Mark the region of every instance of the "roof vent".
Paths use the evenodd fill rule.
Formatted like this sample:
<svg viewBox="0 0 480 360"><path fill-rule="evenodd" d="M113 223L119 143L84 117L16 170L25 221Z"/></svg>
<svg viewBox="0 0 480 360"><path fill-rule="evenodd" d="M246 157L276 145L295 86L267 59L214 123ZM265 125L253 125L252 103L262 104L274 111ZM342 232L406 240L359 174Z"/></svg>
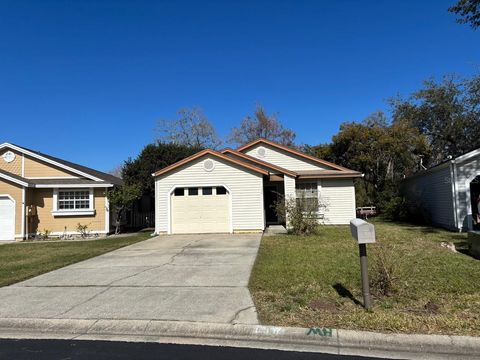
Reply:
<svg viewBox="0 0 480 360"><path fill-rule="evenodd" d="M2 156L5 162L10 163L14 161L15 159L15 154L11 151L6 151Z"/></svg>
<svg viewBox="0 0 480 360"><path fill-rule="evenodd" d="M257 149L257 155L262 158L265 157L266 152L265 148L261 147Z"/></svg>
<svg viewBox="0 0 480 360"><path fill-rule="evenodd" d="M203 164L204 170L209 172L213 170L215 166L215 164L212 160L208 159L206 160L205 160Z"/></svg>

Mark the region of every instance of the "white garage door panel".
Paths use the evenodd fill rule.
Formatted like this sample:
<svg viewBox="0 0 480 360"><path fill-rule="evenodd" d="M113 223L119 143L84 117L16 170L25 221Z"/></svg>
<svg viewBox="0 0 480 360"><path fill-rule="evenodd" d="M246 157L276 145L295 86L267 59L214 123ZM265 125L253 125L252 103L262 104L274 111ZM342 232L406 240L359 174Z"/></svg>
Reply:
<svg viewBox="0 0 480 360"><path fill-rule="evenodd" d="M212 195L208 196L172 196L172 233L180 234L185 233L226 233L231 231L230 208L230 204L229 195Z"/></svg>
<svg viewBox="0 0 480 360"><path fill-rule="evenodd" d="M15 206L14 201L9 198L10 197L0 196L0 241L9 240L14 240L15 228Z"/></svg>

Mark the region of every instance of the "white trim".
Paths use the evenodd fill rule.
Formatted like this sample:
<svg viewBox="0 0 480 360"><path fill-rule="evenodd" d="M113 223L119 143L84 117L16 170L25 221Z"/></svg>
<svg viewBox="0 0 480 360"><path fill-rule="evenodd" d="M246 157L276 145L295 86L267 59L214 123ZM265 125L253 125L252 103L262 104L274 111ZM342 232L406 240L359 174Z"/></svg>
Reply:
<svg viewBox="0 0 480 360"><path fill-rule="evenodd" d="M7 180L23 186L28 187L29 185L28 183L17 179L3 173L0 173L0 178L3 178Z"/></svg>
<svg viewBox="0 0 480 360"><path fill-rule="evenodd" d="M469 152L454 159L457 162L462 162L472 157L474 157L478 155L480 155L480 148Z"/></svg>
<svg viewBox="0 0 480 360"><path fill-rule="evenodd" d="M70 167L47 158L36 153L32 152L20 147L13 145L9 143L4 143L0 145L0 149L7 147L11 148L17 151L30 156L64 169L69 171L97 181L103 181L103 180L91 175Z"/></svg>
<svg viewBox="0 0 480 360"><path fill-rule="evenodd" d="M16 238L20 238L23 236L20 234L16 234L16 201L11 195L7 194L0 194L0 197L6 197L13 201L14 209L14 214L13 218L14 226L14 235L13 233L14 239L11 240L15 240Z"/></svg>
<svg viewBox="0 0 480 360"><path fill-rule="evenodd" d="M26 189L24 186L22 189L22 206L21 213L22 217L21 224L21 228L22 238L25 238L26 234L25 226L26 218L25 214L26 198Z"/></svg>
<svg viewBox="0 0 480 360"><path fill-rule="evenodd" d="M50 212L54 217L69 216L91 216L95 215L95 210L59 210L55 211Z"/></svg>
<svg viewBox="0 0 480 360"><path fill-rule="evenodd" d="M60 176L56 177L24 177L27 179L80 179L80 177L68 176Z"/></svg>
<svg viewBox="0 0 480 360"><path fill-rule="evenodd" d="M45 185L35 185L35 188L51 188L56 189L54 188L61 189L59 188L64 189L93 188L109 188L115 186L111 184L47 184L49 185L43 184Z"/></svg>
<svg viewBox="0 0 480 360"><path fill-rule="evenodd" d="M106 191L104 196L105 200L105 229L106 233L109 233L110 231L110 205L108 197Z"/></svg>
<svg viewBox="0 0 480 360"><path fill-rule="evenodd" d="M453 206L454 226L458 231L461 231L461 227L459 225L458 221L459 217L458 210L458 206L456 190L455 165L456 166L454 162L452 162L450 168L451 186L452 196Z"/></svg>
<svg viewBox="0 0 480 360"><path fill-rule="evenodd" d="M22 154L22 168L21 173L22 177L25 177L25 157L23 153Z"/></svg>
<svg viewBox="0 0 480 360"><path fill-rule="evenodd" d="M172 219L171 218L171 197L173 193L176 188L201 187L218 187L222 186L226 188L229 194L230 219L230 233L233 233L233 194L230 188L226 185L222 183L218 183L216 184L190 184L174 185L167 193L167 199L168 203L167 210L167 234L172 234L171 223Z"/></svg>

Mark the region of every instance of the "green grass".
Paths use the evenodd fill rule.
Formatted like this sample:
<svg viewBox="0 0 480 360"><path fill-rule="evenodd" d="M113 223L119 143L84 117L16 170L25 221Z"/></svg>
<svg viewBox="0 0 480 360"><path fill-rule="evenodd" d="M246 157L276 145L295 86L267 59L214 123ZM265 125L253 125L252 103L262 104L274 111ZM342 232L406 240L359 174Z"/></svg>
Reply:
<svg viewBox="0 0 480 360"><path fill-rule="evenodd" d="M316 326L389 332L455 334L480 336L480 261L462 253L454 253L440 246L441 241L453 242L460 247L465 245L466 235L425 227L393 223L376 220L377 243L368 245L370 277L374 277L373 265L380 247L386 250L389 259L397 269L396 290L392 296L373 296L373 310L367 313L359 303L363 301L361 292L358 247L352 238L348 226L321 226L319 235L306 237L290 236L264 237L250 281L250 287L262 324L309 327Z"/></svg>
<svg viewBox="0 0 480 360"><path fill-rule="evenodd" d="M134 243L148 239L150 235L145 233L125 237L101 239L101 240L61 242L25 242L0 245L0 286L5 286L63 267Z"/></svg>

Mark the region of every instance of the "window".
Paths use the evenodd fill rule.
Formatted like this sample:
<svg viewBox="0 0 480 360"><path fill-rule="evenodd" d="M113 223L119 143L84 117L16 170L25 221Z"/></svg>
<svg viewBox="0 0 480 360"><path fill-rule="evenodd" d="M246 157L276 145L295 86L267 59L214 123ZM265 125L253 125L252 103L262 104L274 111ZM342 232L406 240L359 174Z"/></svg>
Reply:
<svg viewBox="0 0 480 360"><path fill-rule="evenodd" d="M225 187L221 186L220 187L216 187L216 194L219 195L226 195L227 193L227 191Z"/></svg>
<svg viewBox="0 0 480 360"><path fill-rule="evenodd" d="M202 195L212 195L213 191L212 187L206 187L202 188Z"/></svg>
<svg viewBox="0 0 480 360"><path fill-rule="evenodd" d="M174 196L184 196L184 188L176 188L174 191Z"/></svg>
<svg viewBox="0 0 480 360"><path fill-rule="evenodd" d="M70 190L66 191L58 191L58 210L75 210L90 209L90 194L89 190Z"/></svg>
<svg viewBox="0 0 480 360"><path fill-rule="evenodd" d="M296 198L297 204L306 210L312 209L318 207L318 190L317 183L315 182L313 183L296 183Z"/></svg>
<svg viewBox="0 0 480 360"><path fill-rule="evenodd" d="M198 188L188 188L188 195L190 196L194 196L198 195Z"/></svg>

